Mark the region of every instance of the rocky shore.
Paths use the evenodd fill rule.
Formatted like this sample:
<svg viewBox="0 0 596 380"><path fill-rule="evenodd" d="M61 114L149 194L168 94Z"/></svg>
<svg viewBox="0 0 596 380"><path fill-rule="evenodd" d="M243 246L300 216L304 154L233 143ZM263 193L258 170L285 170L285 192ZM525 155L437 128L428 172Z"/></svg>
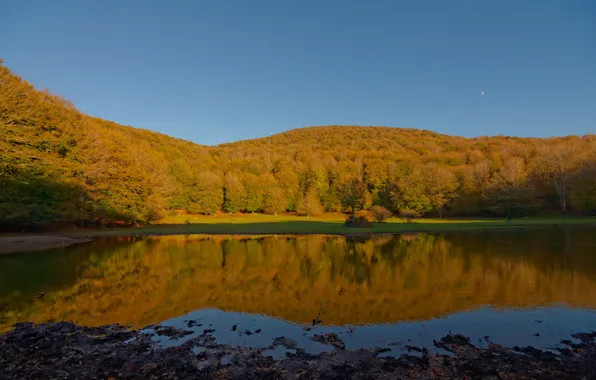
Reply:
<svg viewBox="0 0 596 380"><path fill-rule="evenodd" d="M26 323L17 324L13 330L0 336L0 379L272 379L526 379L596 379L596 332L573 335L575 342L565 340L551 352L529 347L504 348L494 344L484 349L471 344L469 339L460 335L447 335L434 343L444 353L433 353L424 348L408 347L411 354L405 354L397 358L380 356L386 349L349 351L335 334L316 336L317 341L334 346L334 351L317 355L309 354L297 347L293 340L282 337L275 339L269 347L259 349L218 344L209 331L174 347L160 348L145 331L132 331L122 326L84 327L65 322L37 325ZM175 340L186 335L183 330L169 328L160 332ZM275 360L266 353L277 348L285 352L284 360Z"/></svg>

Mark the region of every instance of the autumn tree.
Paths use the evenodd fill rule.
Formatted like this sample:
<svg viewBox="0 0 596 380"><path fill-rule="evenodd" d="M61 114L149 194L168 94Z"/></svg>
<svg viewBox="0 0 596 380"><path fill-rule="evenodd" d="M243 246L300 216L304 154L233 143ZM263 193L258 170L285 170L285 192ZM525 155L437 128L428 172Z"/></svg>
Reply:
<svg viewBox="0 0 596 380"><path fill-rule="evenodd" d="M311 187L307 192L298 202L296 210L300 215L313 216L319 215L323 212L323 208L321 204L319 195L315 187Z"/></svg>
<svg viewBox="0 0 596 380"><path fill-rule="evenodd" d="M262 208L263 202L263 196L265 189L266 184L262 179L255 175L251 173L247 173L244 180L245 196L245 210L248 212L254 212L258 211Z"/></svg>
<svg viewBox="0 0 596 380"><path fill-rule="evenodd" d="M332 185L325 190L321 195L321 199L323 207L326 212L336 212L342 210L342 204L340 198L338 186Z"/></svg>
<svg viewBox="0 0 596 380"><path fill-rule="evenodd" d="M596 154L591 161L587 161L582 169L573 175L570 179L570 185L571 189L570 193L570 197L574 210L592 212L596 212Z"/></svg>
<svg viewBox="0 0 596 380"><path fill-rule="evenodd" d="M483 160L477 163L476 163L470 167L466 174L470 177L470 181L473 185L475 190L481 194L483 194L486 189L491 173L491 162L487 160Z"/></svg>
<svg viewBox="0 0 596 380"><path fill-rule="evenodd" d="M537 164L538 171L544 179L552 184L559 198L559 203L561 211L565 212L567 209L567 202L569 181L569 177L572 172L577 166L579 162L579 151L578 147L570 142L565 142L554 146L542 147Z"/></svg>
<svg viewBox="0 0 596 380"><path fill-rule="evenodd" d="M238 212L244 210L246 207L246 191L243 183L238 176L234 173L229 173L225 175L224 192L224 197L223 208L225 212L232 213Z"/></svg>
<svg viewBox="0 0 596 380"><path fill-rule="evenodd" d="M188 210L192 213L212 215L221 209L224 200L223 183L221 178L215 173L207 171L199 174L197 180L189 194L190 205L188 205Z"/></svg>
<svg viewBox="0 0 596 380"><path fill-rule="evenodd" d="M264 206L263 208L265 213L270 214L276 215L285 211L287 207L288 203L285 191L279 187L274 187L268 190L264 198Z"/></svg>
<svg viewBox="0 0 596 380"><path fill-rule="evenodd" d="M418 168L414 168L411 172L398 179L391 187L389 191L389 197L393 204L393 208L398 211L407 210L420 214L431 211L432 207L431 202L428 196L422 173Z"/></svg>
<svg viewBox="0 0 596 380"><path fill-rule="evenodd" d="M503 165L493 178L485 195L488 201L490 209L495 212L502 214L510 214L516 212L530 211L533 207L533 203L530 189L528 185L526 168L523 159L516 157L512 157L504 160Z"/></svg>
<svg viewBox="0 0 596 380"><path fill-rule="evenodd" d="M339 189L339 196L344 210L349 211L353 218L356 212L363 209L366 203L367 189L365 183L358 179L354 179L341 185Z"/></svg>
<svg viewBox="0 0 596 380"><path fill-rule="evenodd" d="M456 176L446 168L435 165L432 165L425 168L424 174L426 182L426 192L433 209L438 212L440 217L442 217L443 207L452 200L455 195L458 185Z"/></svg>

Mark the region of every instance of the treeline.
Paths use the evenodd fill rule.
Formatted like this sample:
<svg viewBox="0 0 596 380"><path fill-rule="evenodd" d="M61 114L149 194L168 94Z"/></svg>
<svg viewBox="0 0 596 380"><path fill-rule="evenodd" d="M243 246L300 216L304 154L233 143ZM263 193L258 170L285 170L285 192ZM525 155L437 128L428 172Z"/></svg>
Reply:
<svg viewBox="0 0 596 380"><path fill-rule="evenodd" d="M299 129L265 138L207 147L148 131L124 126L82 114L69 102L46 91L38 91L0 64L0 224L18 224L35 222L104 220L145 221L158 219L172 212L211 214L218 212L262 212L274 214L289 211L311 216L322 212L348 211L354 204L346 203L346 191L365 188L356 207L366 209L379 204L395 213L463 215L530 213L553 210L589 213L596 210L596 135L538 139L506 137L484 137L469 139L410 129L336 126Z"/></svg>

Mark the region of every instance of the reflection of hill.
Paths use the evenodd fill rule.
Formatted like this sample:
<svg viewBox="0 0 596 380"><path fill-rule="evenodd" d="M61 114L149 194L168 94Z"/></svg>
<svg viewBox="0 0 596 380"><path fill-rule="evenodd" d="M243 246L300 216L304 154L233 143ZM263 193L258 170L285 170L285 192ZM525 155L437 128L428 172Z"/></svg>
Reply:
<svg viewBox="0 0 596 380"><path fill-rule="evenodd" d="M342 237L307 236L291 237L240 238L170 237L148 238L125 245L115 244L108 255L91 254L88 261L77 269L78 279L73 286L49 293L43 303L34 303L20 311L10 311L8 323L23 320L43 321L70 320L87 325L122 323L137 327L171 318L203 307L215 307L227 310L266 314L298 322L309 322L323 307L322 318L325 324L364 324L431 318L488 304L506 307L521 307L563 302L575 306L596 307L596 259L591 257L590 231L575 230L570 232L556 230L547 232L498 233L380 237L352 242ZM80 251L94 249L92 245L77 247Z"/></svg>

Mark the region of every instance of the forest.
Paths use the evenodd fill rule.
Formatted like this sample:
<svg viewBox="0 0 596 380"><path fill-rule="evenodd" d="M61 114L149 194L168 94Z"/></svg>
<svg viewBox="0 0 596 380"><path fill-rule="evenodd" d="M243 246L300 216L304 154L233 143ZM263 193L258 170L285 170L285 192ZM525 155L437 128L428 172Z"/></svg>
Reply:
<svg viewBox="0 0 596 380"><path fill-rule="evenodd" d="M543 138L524 138L503 136L467 138L439 134L432 131L382 127L334 126L301 128L268 137L213 146L204 146L158 133L121 125L82 113L70 102L46 90L41 91L11 72L0 59L0 225L23 225L33 223L119 221L130 223L152 222L170 214L261 213L274 214L292 212L302 215L315 215L325 212L352 212L382 207L396 214L451 216L529 215L539 213L593 214L596 210L596 135Z"/></svg>

